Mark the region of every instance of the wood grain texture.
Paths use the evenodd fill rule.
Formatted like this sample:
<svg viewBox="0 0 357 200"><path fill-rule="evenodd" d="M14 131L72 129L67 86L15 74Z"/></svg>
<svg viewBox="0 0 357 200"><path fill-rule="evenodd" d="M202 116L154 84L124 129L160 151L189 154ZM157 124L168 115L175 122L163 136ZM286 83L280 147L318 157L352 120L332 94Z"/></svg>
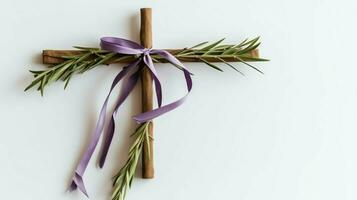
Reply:
<svg viewBox="0 0 357 200"><path fill-rule="evenodd" d="M79 50L43 50L43 63L46 64L57 64L63 62L64 59L57 57L64 56L68 56L83 53L83 51ZM193 57L191 58L177 58L182 62L202 62L202 60ZM258 49L256 49L252 51L248 54L253 57L259 58L259 53ZM177 52L182 51L182 49L163 49L174 55ZM123 59L125 60L120 60L119 64L120 63L128 63L134 61L134 59ZM206 58L207 61L212 62L221 62L220 60L213 58ZM239 62L239 60L235 59L226 59L227 62ZM168 61L164 60L160 60L160 61L165 63ZM113 64L111 63L105 63L108 64ZM249 61L251 60L247 60L245 61Z"/></svg>
<svg viewBox="0 0 357 200"><path fill-rule="evenodd" d="M149 111L153 109L153 82L150 70L144 63L142 63L143 67L141 73L142 98L142 111L144 112ZM142 155L142 177L148 179L154 178L154 164L153 157L154 159L153 148L153 124L152 121L149 125L149 132L150 138L149 144L144 143ZM141 22L140 37L141 45L147 48L152 48L153 44L152 39L152 12L151 8L143 8L140 10L141 14ZM147 147L148 144L150 148Z"/></svg>

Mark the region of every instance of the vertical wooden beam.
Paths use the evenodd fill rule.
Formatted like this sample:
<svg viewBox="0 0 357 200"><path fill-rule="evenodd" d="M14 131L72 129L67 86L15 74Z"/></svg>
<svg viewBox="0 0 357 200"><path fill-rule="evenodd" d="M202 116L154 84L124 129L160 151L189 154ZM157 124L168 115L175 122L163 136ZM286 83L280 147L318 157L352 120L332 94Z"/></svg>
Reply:
<svg viewBox="0 0 357 200"><path fill-rule="evenodd" d="M146 66L142 70L141 75L142 97L142 111L145 112L153 109L153 83L150 71ZM153 126L152 121L149 125L149 135L151 136L149 144L150 148L150 152L148 152L147 143L144 143L142 158L142 177L149 179L154 178L153 145ZM141 8L141 23L140 36L141 44L146 48L152 48L152 12L151 8Z"/></svg>

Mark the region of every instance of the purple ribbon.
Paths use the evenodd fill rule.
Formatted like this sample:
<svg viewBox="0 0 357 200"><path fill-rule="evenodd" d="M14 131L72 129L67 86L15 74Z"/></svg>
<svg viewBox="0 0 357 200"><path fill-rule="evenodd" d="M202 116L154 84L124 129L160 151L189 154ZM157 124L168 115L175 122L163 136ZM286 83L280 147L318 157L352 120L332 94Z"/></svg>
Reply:
<svg viewBox="0 0 357 200"><path fill-rule="evenodd" d="M118 109L128 96L135 86L140 76L140 69L146 66L139 66L139 63L144 62L145 64L150 70L155 86L156 95L158 104L158 108L137 115L132 118L137 122L141 123L149 121L180 106L185 100L192 88L192 81L190 73L181 62L168 52L164 50L154 49L148 49L135 42L121 38L109 37L103 37L100 44L102 49L113 52L126 55L136 55L138 59L123 68L116 76L111 86L109 93L106 98L103 105L94 131L90 142L86 150L75 171L70 187L71 191L77 189L81 190L88 198L88 194L85 188L83 180L83 175L91 157L97 145L104 128L108 102L111 92L118 83L125 78L117 101L106 130L99 161L99 167L102 168L104 164L114 134L115 126L115 122L114 118ZM162 106L162 95L161 84L158 78L157 72L154 66L153 61L150 55L158 55L183 71L186 82L188 92L185 96L169 104Z"/></svg>

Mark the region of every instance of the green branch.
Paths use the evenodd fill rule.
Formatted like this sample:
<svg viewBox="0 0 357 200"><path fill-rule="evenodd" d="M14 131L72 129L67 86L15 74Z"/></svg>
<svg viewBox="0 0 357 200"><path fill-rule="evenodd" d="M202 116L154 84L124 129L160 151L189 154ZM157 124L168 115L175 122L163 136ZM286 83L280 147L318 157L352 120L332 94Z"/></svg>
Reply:
<svg viewBox="0 0 357 200"><path fill-rule="evenodd" d="M34 77L34 79L25 89L25 91L36 86L43 97L44 90L46 86L55 81L62 80L65 82L64 89L66 88L73 75L83 73L103 64L119 62L121 60L136 58L136 55L126 55L110 52L96 48L74 47L82 51L81 53L74 55L57 57L65 60L62 62L51 66L47 69L38 71L30 70ZM236 45L227 45L221 44L223 39L220 40L211 44L204 42L189 48L185 48L180 51L173 54L177 59L192 59L192 58L200 60L208 66L219 71L224 71L215 63L208 60L214 59L225 64L233 69L243 75L236 67L228 62L234 60L234 61L241 62L255 70L261 73L264 73L246 61L269 61L266 59L258 58L251 55L251 52L258 48L260 44L259 37L250 40L247 39ZM153 62L163 62L162 58L158 55L152 55Z"/></svg>
<svg viewBox="0 0 357 200"><path fill-rule="evenodd" d="M112 200L124 200L125 197L128 190L131 186L135 173L138 161L141 154L145 142L148 144L150 139L148 128L150 122L146 122L141 124L131 136L136 138L129 151L129 155L127 160L125 164L114 177L113 185L114 189L112 196ZM151 145L146 145L149 149ZM150 149L147 150L150 152Z"/></svg>

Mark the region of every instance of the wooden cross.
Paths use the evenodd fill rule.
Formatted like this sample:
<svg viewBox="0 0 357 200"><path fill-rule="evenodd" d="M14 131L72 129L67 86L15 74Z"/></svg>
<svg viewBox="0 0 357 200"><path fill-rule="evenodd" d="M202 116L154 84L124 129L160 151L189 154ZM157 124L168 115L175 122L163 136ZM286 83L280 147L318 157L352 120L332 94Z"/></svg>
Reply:
<svg viewBox="0 0 357 200"><path fill-rule="evenodd" d="M147 67L144 67L141 73L142 97L142 111L144 112L149 111L153 109L153 82L150 71ZM152 12L151 8L141 8L141 19L140 40L142 45L146 48L152 48L153 44L152 39ZM146 143L144 143L142 158L142 177L150 179L154 177L153 147L153 142L151 139L148 145L150 148L147 148ZM43 50L43 64L57 64L63 62L62 56L69 56L79 54L83 52L80 50ZM202 62L202 60L198 58L192 57L178 58L181 62ZM248 52L252 57L259 58L259 54L257 49L255 49L249 52ZM164 49L173 54L174 54L183 50L184 49ZM212 57L205 60L212 62L222 62L222 60ZM153 139L153 126L152 121L149 126L149 134ZM228 58L223 61L229 62L232 61L242 61L234 58ZM127 63L133 61L129 59L119 60L120 63ZM150 152L146 152L150 149Z"/></svg>

